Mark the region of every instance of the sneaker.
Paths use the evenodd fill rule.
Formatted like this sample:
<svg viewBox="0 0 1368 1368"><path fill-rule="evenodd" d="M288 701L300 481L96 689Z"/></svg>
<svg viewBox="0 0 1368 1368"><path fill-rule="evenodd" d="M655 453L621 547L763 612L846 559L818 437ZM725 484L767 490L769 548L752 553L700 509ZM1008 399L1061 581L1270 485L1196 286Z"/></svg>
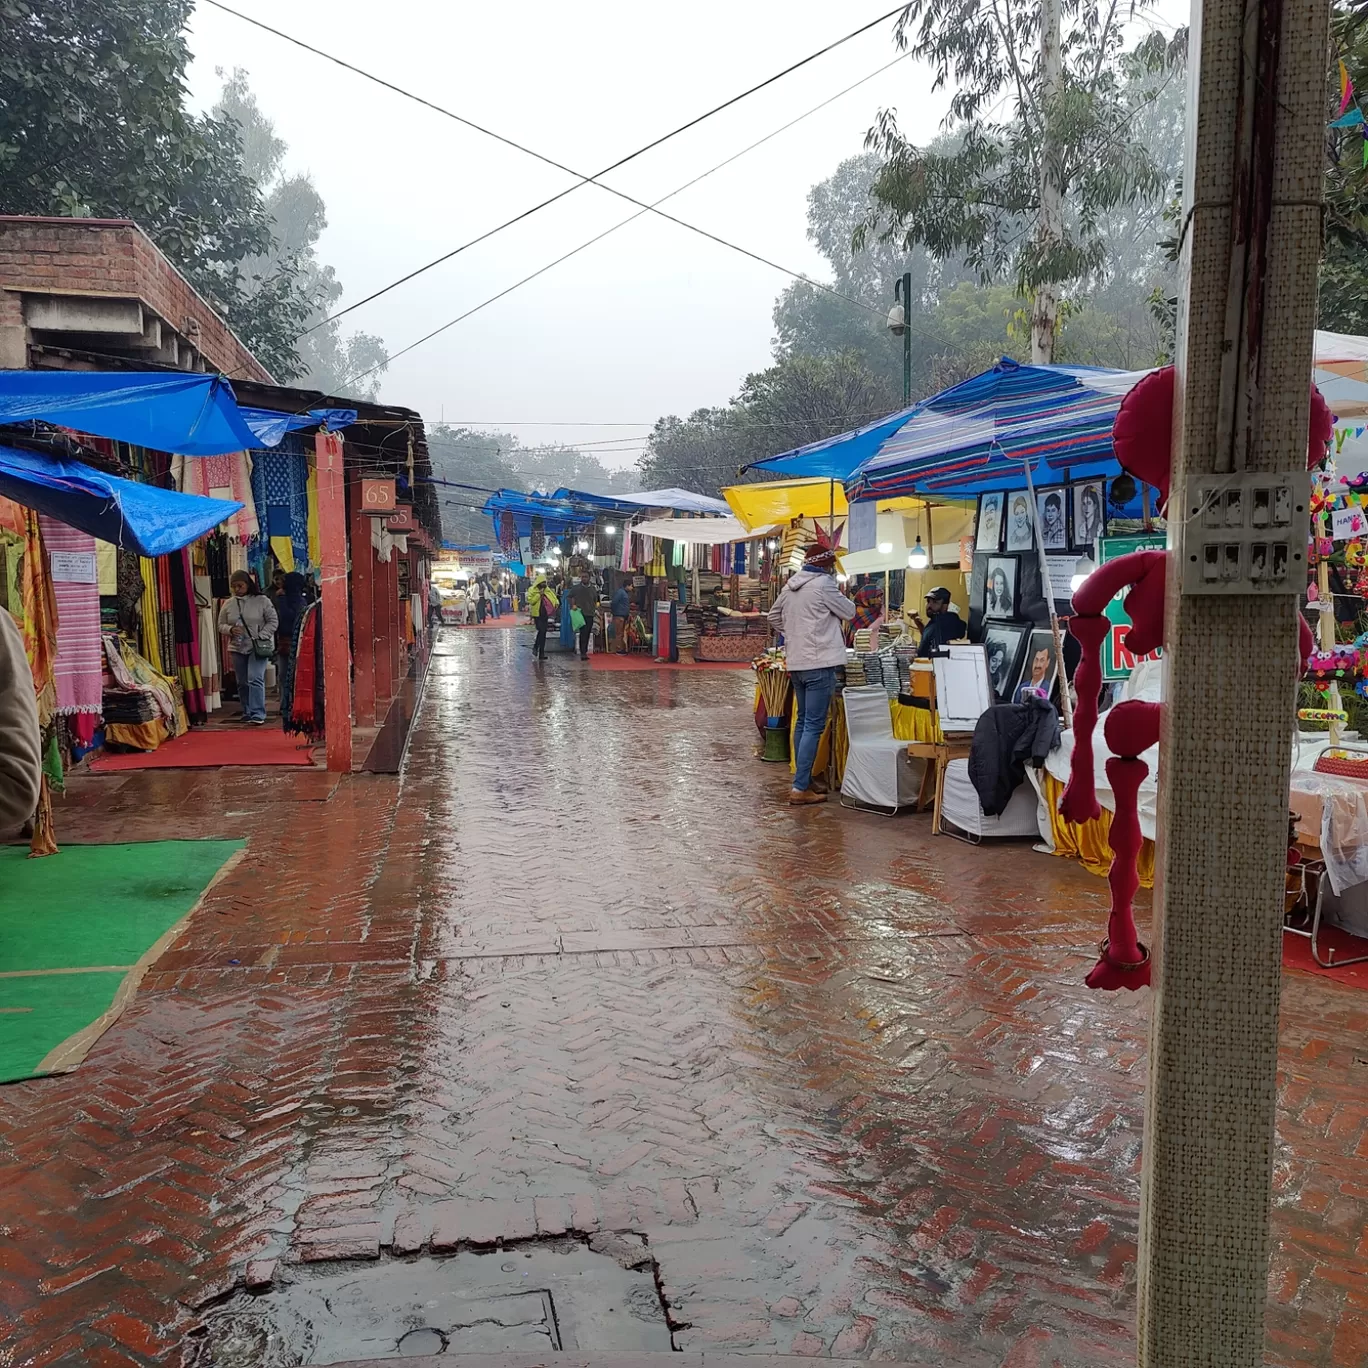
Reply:
<svg viewBox="0 0 1368 1368"><path fill-rule="evenodd" d="M252 718L247 720L248 725L257 726L264 726L266 722L266 718Z"/></svg>

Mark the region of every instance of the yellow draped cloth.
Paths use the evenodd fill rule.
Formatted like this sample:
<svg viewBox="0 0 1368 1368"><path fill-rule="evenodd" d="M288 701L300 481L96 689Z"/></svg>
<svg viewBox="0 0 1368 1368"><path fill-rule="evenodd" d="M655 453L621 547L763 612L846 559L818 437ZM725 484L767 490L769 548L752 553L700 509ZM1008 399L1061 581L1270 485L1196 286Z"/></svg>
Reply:
<svg viewBox="0 0 1368 1368"><path fill-rule="evenodd" d="M1056 855L1077 860L1091 873L1104 878L1110 873L1112 852L1108 842L1112 813L1103 807L1099 817L1083 824L1074 823L1065 819L1058 810L1065 786L1043 769L1041 776ZM1144 838L1137 864L1141 887L1153 888L1155 850L1153 841Z"/></svg>

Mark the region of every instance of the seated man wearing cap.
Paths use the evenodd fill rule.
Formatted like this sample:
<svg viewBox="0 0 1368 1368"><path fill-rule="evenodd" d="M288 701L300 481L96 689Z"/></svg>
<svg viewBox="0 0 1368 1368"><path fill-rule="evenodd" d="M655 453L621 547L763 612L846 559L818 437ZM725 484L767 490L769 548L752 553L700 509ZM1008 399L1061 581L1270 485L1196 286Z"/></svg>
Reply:
<svg viewBox="0 0 1368 1368"><path fill-rule="evenodd" d="M919 658L929 657L932 653L950 643L964 639L968 632L962 619L951 608L951 594L949 588L937 587L928 592L925 597L925 609L928 621L924 621L919 615L913 614L912 621L922 631L917 653Z"/></svg>

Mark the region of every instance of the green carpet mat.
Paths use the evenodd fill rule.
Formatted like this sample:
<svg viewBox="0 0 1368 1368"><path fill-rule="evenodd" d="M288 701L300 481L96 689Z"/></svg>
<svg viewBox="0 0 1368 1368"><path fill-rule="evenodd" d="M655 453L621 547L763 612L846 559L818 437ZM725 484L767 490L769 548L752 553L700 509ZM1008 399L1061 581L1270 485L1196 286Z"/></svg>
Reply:
<svg viewBox="0 0 1368 1368"><path fill-rule="evenodd" d="M244 845L242 841L172 841L122 845L72 845L49 857L30 860L24 847L0 847L0 1083L73 1068L102 1030L107 1028L151 961L148 953L185 918L227 861Z"/></svg>

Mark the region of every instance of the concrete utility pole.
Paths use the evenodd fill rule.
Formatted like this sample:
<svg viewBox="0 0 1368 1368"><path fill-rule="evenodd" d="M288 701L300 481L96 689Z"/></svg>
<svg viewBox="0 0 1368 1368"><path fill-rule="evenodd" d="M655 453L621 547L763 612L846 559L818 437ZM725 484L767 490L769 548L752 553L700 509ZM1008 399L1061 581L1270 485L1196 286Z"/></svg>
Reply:
<svg viewBox="0 0 1368 1368"><path fill-rule="evenodd" d="M1194 0L1184 182L1183 288L1179 324L1166 635L1167 690L1159 769L1161 829L1154 901L1155 956L1139 1258L1139 1368L1253 1368L1262 1363L1273 1155L1281 935L1292 719L1297 675L1296 594L1305 587L1305 552L1282 592L1211 594L1183 582L1184 560L1203 545L1202 519L1188 518L1198 480L1216 474L1234 488L1245 473L1305 472L1321 219L1328 7L1324 0Z"/></svg>
<svg viewBox="0 0 1368 1368"><path fill-rule="evenodd" d="M1040 199L1036 233L1037 245L1047 251L1062 240L1064 227L1064 205L1055 122L1063 75L1061 41L1061 0L1041 0L1040 60L1042 77L1041 102ZM1058 302L1057 283L1050 281L1037 286L1034 298L1032 316L1032 363L1039 365L1053 363Z"/></svg>

